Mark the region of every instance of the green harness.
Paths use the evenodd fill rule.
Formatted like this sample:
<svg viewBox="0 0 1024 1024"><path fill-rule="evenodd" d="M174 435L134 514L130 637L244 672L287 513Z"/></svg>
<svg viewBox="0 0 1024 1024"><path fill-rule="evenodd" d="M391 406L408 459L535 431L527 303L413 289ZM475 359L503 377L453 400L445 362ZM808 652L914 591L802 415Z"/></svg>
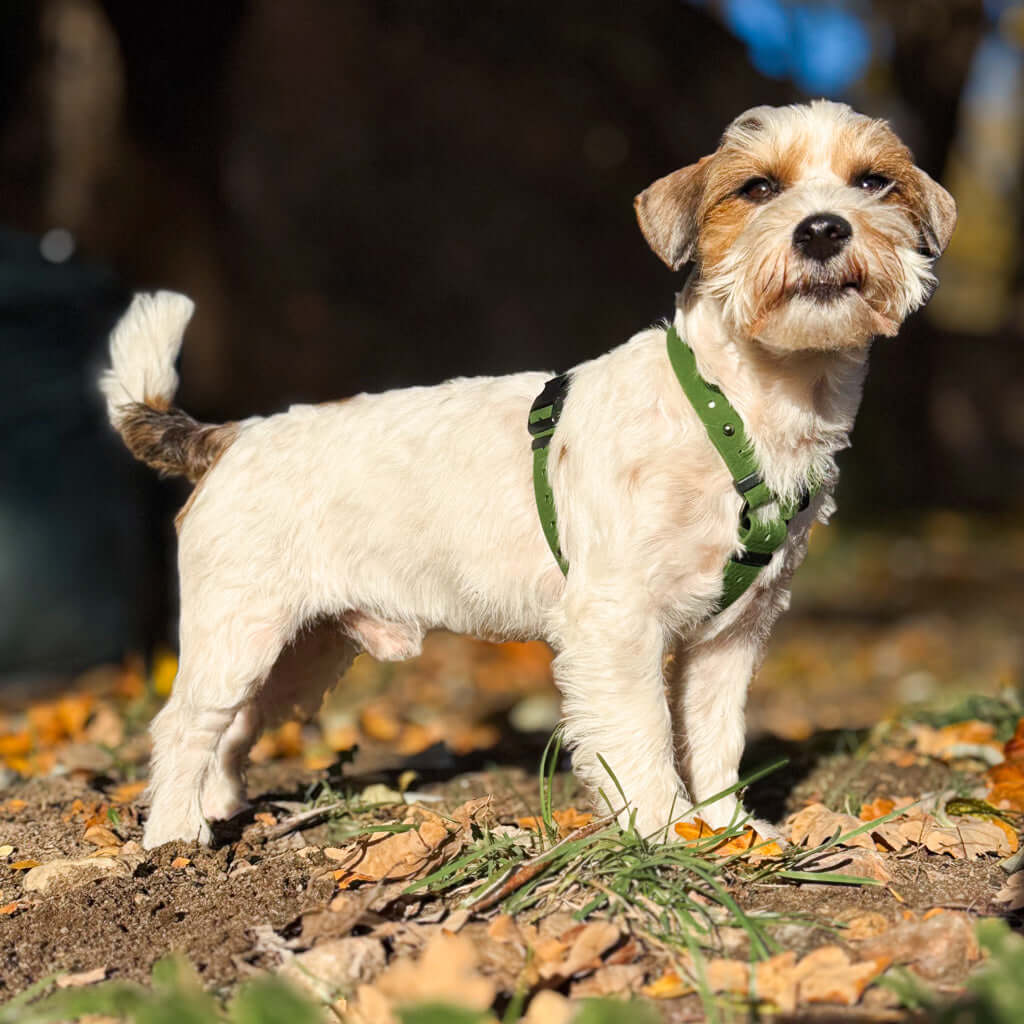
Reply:
<svg viewBox="0 0 1024 1024"><path fill-rule="evenodd" d="M718 387L703 380L697 369L694 353L672 326L666 332L668 356L679 383L732 476L734 486L745 502L740 514L738 537L744 551L731 557L724 566L722 594L715 612L726 609L745 592L787 537L789 521L809 504L812 491L806 490L800 499L783 503L763 482L758 464L741 418ZM549 546L564 575L568 573L569 565L560 548L554 499L547 470L548 447L557 425L569 384L569 376L564 374L549 381L530 409L528 428L532 437L534 490L541 524ZM774 502L778 504L775 517L756 520L752 513Z"/></svg>

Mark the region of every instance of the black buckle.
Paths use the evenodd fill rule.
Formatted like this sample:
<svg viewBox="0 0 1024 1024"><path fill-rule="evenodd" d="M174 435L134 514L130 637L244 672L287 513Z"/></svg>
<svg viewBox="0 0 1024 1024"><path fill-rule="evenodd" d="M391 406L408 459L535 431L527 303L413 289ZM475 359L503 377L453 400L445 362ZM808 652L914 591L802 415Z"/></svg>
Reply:
<svg viewBox="0 0 1024 1024"><path fill-rule="evenodd" d="M569 374L562 374L547 381L543 389L531 406L528 427L530 435L534 437L532 448L536 449L546 447L560 417L569 382ZM534 418L534 414L549 407L551 411L542 417Z"/></svg>
<svg viewBox="0 0 1024 1024"><path fill-rule="evenodd" d="M734 489L742 496L764 482L760 472L756 471L741 479L734 481Z"/></svg>
<svg viewBox="0 0 1024 1024"><path fill-rule="evenodd" d="M737 564L752 567L762 568L768 565L771 561L772 555L753 551L746 551L742 554L732 556L730 560Z"/></svg>

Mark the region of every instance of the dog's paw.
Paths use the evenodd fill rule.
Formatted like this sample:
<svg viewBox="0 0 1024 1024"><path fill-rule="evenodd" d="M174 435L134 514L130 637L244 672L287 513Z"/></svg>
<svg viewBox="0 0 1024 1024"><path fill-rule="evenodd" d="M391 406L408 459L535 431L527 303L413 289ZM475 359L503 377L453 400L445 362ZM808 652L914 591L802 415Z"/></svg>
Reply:
<svg viewBox="0 0 1024 1024"><path fill-rule="evenodd" d="M197 820L191 816L169 820L165 815L151 815L145 826L142 843L144 849L151 850L170 842L181 841L198 843L202 846L209 846L212 840L212 834L209 824L201 816Z"/></svg>

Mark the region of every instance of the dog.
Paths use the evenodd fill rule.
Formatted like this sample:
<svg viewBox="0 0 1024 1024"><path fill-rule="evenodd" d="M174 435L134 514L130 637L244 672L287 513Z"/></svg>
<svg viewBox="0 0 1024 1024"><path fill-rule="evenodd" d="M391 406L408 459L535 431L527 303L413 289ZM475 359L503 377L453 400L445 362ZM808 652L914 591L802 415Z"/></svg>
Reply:
<svg viewBox="0 0 1024 1024"><path fill-rule="evenodd" d="M743 745L745 694L816 520L828 521L837 475L834 455L848 446L873 338L891 337L936 286L932 266L950 239L957 215L953 197L922 170L888 125L834 102L752 108L729 125L714 153L653 183L634 200L640 228L651 248L669 267L686 273L671 325L692 350L698 373L736 409L774 502L752 514L757 522L804 496L779 549L738 599L720 611L724 564L744 555L737 529L745 501L666 358L666 324L642 331L621 346L573 369L546 456L565 574L547 545L535 502L526 418L549 374L525 373L389 391L220 425L200 424L171 404L178 383L173 365L194 306L184 295L138 295L111 335L111 365L100 380L111 421L134 455L164 473L183 475L196 485L179 517L180 665L171 697L153 723L147 849L175 840L211 842L210 820L230 818L244 806L246 753L263 727L296 707L313 710L361 650L385 662L417 656L426 630L441 628L491 639L544 639L554 651L553 673L563 698L563 726L576 774L592 793L610 788L609 770L628 801L619 818L647 836L672 836L668 824L736 783ZM712 827L727 825L745 813L734 791L698 811Z"/></svg>

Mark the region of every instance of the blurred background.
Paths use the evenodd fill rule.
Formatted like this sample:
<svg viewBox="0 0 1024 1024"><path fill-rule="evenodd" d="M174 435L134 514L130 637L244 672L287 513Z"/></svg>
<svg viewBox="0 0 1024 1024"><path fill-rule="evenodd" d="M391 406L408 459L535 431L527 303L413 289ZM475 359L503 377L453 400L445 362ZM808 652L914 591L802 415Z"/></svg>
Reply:
<svg viewBox="0 0 1024 1024"><path fill-rule="evenodd" d="M561 369L611 348L672 310L677 281L647 249L635 225L631 198L654 179L712 150L724 125L748 106L830 96L889 119L925 168L955 193L961 214L934 301L892 341L877 344L853 451L845 455L840 514L797 581L795 609L765 670L780 691L830 679L836 694L868 679L879 693L911 700L951 675L969 688L1011 685L1019 679L1024 538L1015 521L1024 491L1024 381L1018 373L1024 294L1020 241L1024 207L1024 6L1002 0L632 0L554 0L491 4L413 0L227 0L146 5L132 0L41 0L0 5L0 426L0 673L9 693L71 678L93 664L175 646L174 511L187 492L133 464L107 427L94 388L107 331L135 289L165 287L189 293L199 306L183 351L180 403L197 417L216 421L369 390L530 368ZM500 690L505 683L445 639L430 662ZM761 709L768 725L785 704L793 735L839 714L832 704L795 726L792 695ZM547 696L546 659L519 653L510 659Z"/></svg>

